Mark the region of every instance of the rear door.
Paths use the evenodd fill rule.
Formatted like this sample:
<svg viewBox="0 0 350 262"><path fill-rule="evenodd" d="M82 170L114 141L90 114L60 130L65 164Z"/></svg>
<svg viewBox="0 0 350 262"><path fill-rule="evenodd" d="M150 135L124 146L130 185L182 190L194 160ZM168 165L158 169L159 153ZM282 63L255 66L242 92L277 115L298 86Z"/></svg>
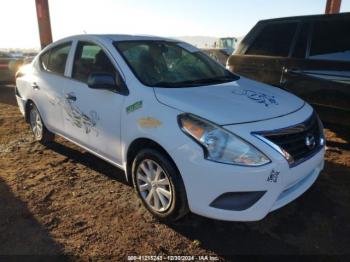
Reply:
<svg viewBox="0 0 350 262"><path fill-rule="evenodd" d="M338 19L323 19L305 23L294 49L293 56L288 62L285 67L285 73L281 80L282 87L300 96L313 105L321 115L322 119L330 122L350 124L350 36L349 32L350 24L350 18L340 18Z"/></svg>
<svg viewBox="0 0 350 262"><path fill-rule="evenodd" d="M229 61L229 65L233 67L233 71L246 77L259 81L278 86L280 81L283 68L286 60L290 55L292 46L294 42L299 22L297 21L286 21L282 22L273 22L259 25L254 32L253 36L241 49L240 54L236 54L230 57Z"/></svg>
<svg viewBox="0 0 350 262"><path fill-rule="evenodd" d="M68 57L71 49L72 43L70 42L66 42L53 47L41 55L38 62L37 69L33 75L29 84L32 89L36 104L38 108L46 126L52 131L60 133L63 131L62 105L63 99L63 87L69 84L69 82L66 76L66 66Z"/></svg>
<svg viewBox="0 0 350 262"><path fill-rule="evenodd" d="M123 107L125 96L115 90L115 92L108 90L96 89L92 89L86 84L91 73L106 73L111 74L117 79L122 79L119 70L116 69L116 64L107 50L97 43L80 41L77 44L72 65L71 77L68 84L64 87L64 111L63 115L65 123L65 135L72 140L114 162L121 163L121 114Z"/></svg>

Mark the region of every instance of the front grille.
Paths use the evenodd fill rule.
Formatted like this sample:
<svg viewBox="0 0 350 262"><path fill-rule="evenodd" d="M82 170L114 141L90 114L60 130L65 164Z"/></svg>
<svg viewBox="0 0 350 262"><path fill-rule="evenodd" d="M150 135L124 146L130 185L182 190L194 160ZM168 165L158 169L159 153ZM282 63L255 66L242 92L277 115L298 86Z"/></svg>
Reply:
<svg viewBox="0 0 350 262"><path fill-rule="evenodd" d="M286 157L290 165L294 166L302 162L313 155L321 149L324 143L323 133L320 121L314 112L306 121L297 125L281 129L271 131L263 132L258 132L258 134L270 141L276 145L281 149L289 154L289 157Z"/></svg>

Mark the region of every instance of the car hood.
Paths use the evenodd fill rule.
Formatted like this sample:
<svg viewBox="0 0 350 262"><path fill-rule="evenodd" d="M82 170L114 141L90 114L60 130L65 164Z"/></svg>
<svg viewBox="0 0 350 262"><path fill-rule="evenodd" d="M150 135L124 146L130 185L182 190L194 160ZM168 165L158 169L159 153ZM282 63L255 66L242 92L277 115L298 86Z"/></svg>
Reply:
<svg viewBox="0 0 350 262"><path fill-rule="evenodd" d="M224 125L251 122L265 120L289 114L298 110L304 106L305 102L296 96L278 88L241 77L239 80L233 82L215 85L194 87L174 88L154 88L156 97L159 102L184 112L188 112L207 119L220 125Z"/></svg>

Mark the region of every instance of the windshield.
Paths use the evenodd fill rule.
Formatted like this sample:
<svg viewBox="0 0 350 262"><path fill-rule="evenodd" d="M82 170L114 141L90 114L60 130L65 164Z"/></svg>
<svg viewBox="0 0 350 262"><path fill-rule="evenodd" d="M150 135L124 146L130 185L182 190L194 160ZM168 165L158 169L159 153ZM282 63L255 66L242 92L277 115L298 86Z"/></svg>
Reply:
<svg viewBox="0 0 350 262"><path fill-rule="evenodd" d="M222 45L221 48L232 48L234 47L234 43L232 38L228 38L226 39L222 39L221 41Z"/></svg>
<svg viewBox="0 0 350 262"><path fill-rule="evenodd" d="M156 41L124 41L120 42L114 42L114 45L121 54L137 78L145 85L155 87L182 87L217 84L227 82L238 80L238 77L234 75L223 67L219 65L209 57L198 49L188 44L180 42Z"/></svg>

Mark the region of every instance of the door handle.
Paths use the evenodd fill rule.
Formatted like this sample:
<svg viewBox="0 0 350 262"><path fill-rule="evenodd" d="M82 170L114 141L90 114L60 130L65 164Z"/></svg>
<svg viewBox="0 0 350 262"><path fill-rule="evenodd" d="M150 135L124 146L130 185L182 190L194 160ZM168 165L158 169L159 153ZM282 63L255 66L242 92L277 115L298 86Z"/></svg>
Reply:
<svg viewBox="0 0 350 262"><path fill-rule="evenodd" d="M295 68L288 68L284 66L283 65L280 79L280 84L282 85L287 83L288 79L287 79L286 75L288 75L294 72L296 72L299 70Z"/></svg>
<svg viewBox="0 0 350 262"><path fill-rule="evenodd" d="M67 100L69 100L76 101L77 99L75 95L71 93L67 93L69 94L65 94L67 95L65 96Z"/></svg>
<svg viewBox="0 0 350 262"><path fill-rule="evenodd" d="M288 74L289 70L289 69L284 66L283 65L282 70L279 83L282 85L284 85L286 82L285 74Z"/></svg>
<svg viewBox="0 0 350 262"><path fill-rule="evenodd" d="M296 68L289 68L283 67L282 69L282 73L291 73L296 72L299 70Z"/></svg>
<svg viewBox="0 0 350 262"><path fill-rule="evenodd" d="M32 87L34 90L38 90L41 88L37 85L38 84L34 82L32 85Z"/></svg>

